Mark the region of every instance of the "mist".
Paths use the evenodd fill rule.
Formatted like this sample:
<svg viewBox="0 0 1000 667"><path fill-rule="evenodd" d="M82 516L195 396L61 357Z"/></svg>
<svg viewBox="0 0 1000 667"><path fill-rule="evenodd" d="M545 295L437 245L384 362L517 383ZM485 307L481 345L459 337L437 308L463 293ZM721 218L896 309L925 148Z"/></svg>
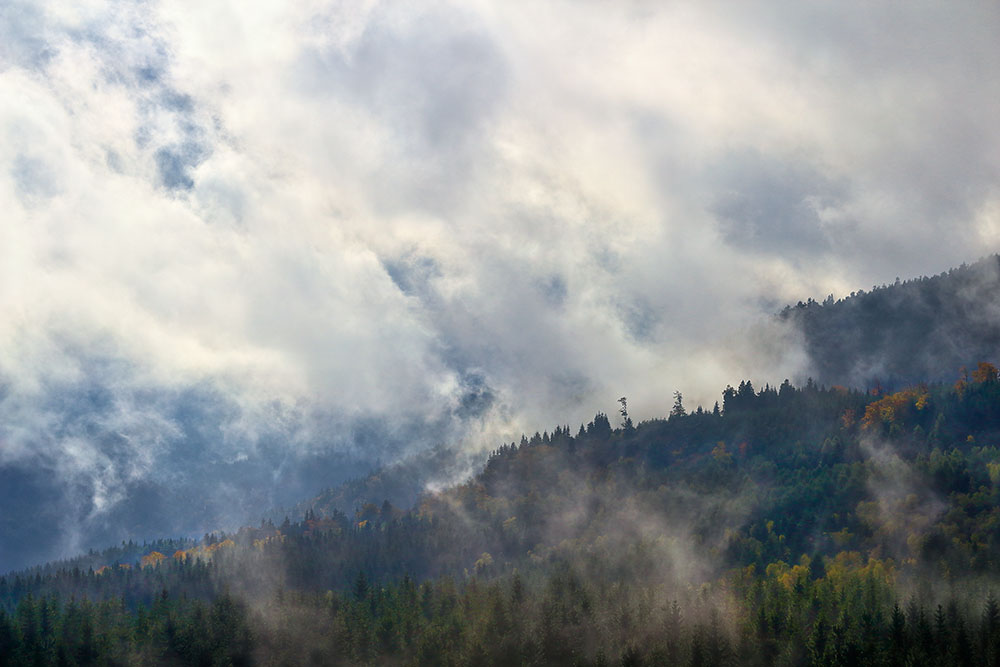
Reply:
<svg viewBox="0 0 1000 667"><path fill-rule="evenodd" d="M689 405L710 404L720 387L747 377L762 385L808 374L797 333L770 319L785 303L942 270L996 248L1000 233L1000 133L994 113L1000 93L997 7L915 4L872 12L851 4L667 7L636 3L343 3L14 2L0 8L0 472L4 484L0 571L121 539L196 533L239 523L382 464L441 445L482 452L555 419L577 424L626 394L636 420L664 414L680 389Z"/></svg>

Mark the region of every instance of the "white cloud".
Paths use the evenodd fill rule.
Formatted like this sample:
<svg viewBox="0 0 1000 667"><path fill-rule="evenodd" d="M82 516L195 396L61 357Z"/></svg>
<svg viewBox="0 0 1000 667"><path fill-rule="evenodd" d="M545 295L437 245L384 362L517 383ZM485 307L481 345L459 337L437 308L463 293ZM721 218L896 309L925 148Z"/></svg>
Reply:
<svg viewBox="0 0 1000 667"><path fill-rule="evenodd" d="M759 384L794 373L798 357L738 333L785 302L943 269L993 250L999 146L997 13L993 7L916 5L874 11L865 4L648 5L643 3L245 2L134 3L96 0L86 3L7 4L0 12L0 333L4 461L104 450L93 432L126 432L130 456L108 459L92 486L94 502L114 506L109 479L160 475L184 435L183 395L213 396L197 428L218 436L218 460L243 461L284 446L288 458L349 443L353 419L388 417L390 430L422 422L435 437L493 440L556 422L581 421L626 393L636 418L662 414L679 388L693 405L749 372ZM65 394L92 383L114 396L106 421L88 431L66 405ZM484 423L454 418L463 395L484 383L496 400Z"/></svg>

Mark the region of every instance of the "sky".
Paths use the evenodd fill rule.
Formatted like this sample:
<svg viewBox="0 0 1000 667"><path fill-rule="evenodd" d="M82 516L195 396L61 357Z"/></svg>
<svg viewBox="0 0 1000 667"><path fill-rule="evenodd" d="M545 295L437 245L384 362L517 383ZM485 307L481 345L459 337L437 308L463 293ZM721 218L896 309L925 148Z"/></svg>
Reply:
<svg viewBox="0 0 1000 667"><path fill-rule="evenodd" d="M938 272L1000 249L1000 7L995 3L746 2L446 2L7 0L0 5L0 447L0 480L7 489L0 526L0 570L78 550L94 541L206 530L311 493L368 467L439 444L484 449L560 423L575 426L627 396L634 421L666 414L676 391L709 407L727 383L801 380L808 372L798 341L769 318L785 304Z"/></svg>

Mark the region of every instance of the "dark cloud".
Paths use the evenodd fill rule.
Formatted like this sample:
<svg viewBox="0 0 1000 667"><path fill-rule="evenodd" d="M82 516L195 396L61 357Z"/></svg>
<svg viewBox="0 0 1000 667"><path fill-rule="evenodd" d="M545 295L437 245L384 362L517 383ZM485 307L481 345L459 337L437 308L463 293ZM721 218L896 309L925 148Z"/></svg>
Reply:
<svg viewBox="0 0 1000 667"><path fill-rule="evenodd" d="M455 412L456 416L461 419L483 418L488 415L490 409L495 405L497 397L482 374L471 370L463 375L461 383L461 393L458 407Z"/></svg>
<svg viewBox="0 0 1000 667"><path fill-rule="evenodd" d="M628 335L637 342L651 342L655 338L657 326L662 315L641 297L634 297L619 305L619 313Z"/></svg>
<svg viewBox="0 0 1000 667"><path fill-rule="evenodd" d="M568 288L565 277L556 274L545 277L538 282L539 288L547 303L552 306L558 308L563 306L567 300L568 292Z"/></svg>
<svg viewBox="0 0 1000 667"><path fill-rule="evenodd" d="M190 174L192 168L197 166L204 159L204 152L198 144L190 143L160 148L154 154L154 158L161 184L169 190L189 190L195 186Z"/></svg>
<svg viewBox="0 0 1000 667"><path fill-rule="evenodd" d="M396 260L382 260L385 269L395 285L404 293L408 295L414 295L426 293L429 288L428 282L435 277L441 275L441 270L437 262L431 257L408 254Z"/></svg>
<svg viewBox="0 0 1000 667"><path fill-rule="evenodd" d="M710 172L711 191L714 196L712 210L719 221L720 230L727 242L744 249L787 257L813 256L829 251L831 242L821 217L821 210L841 206L845 198L842 185L835 184L810 165L762 155L755 150L726 155Z"/></svg>
<svg viewBox="0 0 1000 667"><path fill-rule="evenodd" d="M159 83L164 73L163 69L159 67L148 65L139 66L135 71L136 77L140 85L153 85Z"/></svg>
<svg viewBox="0 0 1000 667"><path fill-rule="evenodd" d="M170 88L165 88L162 92L160 96L161 103L163 107L171 111L188 114L194 111L194 102L191 96L177 91Z"/></svg>

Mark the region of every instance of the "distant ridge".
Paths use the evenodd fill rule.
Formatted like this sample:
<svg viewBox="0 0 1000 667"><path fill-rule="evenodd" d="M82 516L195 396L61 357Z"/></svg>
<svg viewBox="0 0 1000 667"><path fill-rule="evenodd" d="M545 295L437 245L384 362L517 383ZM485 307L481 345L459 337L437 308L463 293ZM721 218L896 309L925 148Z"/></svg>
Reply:
<svg viewBox="0 0 1000 667"><path fill-rule="evenodd" d="M1000 355L1000 256L992 255L932 277L925 277L859 291L839 300L829 297L821 303L812 300L785 308L780 314L781 318L794 324L802 332L814 379L822 383L864 387L878 384L890 387L925 381L953 380L957 369L964 366L972 369L980 360L996 361Z"/></svg>

